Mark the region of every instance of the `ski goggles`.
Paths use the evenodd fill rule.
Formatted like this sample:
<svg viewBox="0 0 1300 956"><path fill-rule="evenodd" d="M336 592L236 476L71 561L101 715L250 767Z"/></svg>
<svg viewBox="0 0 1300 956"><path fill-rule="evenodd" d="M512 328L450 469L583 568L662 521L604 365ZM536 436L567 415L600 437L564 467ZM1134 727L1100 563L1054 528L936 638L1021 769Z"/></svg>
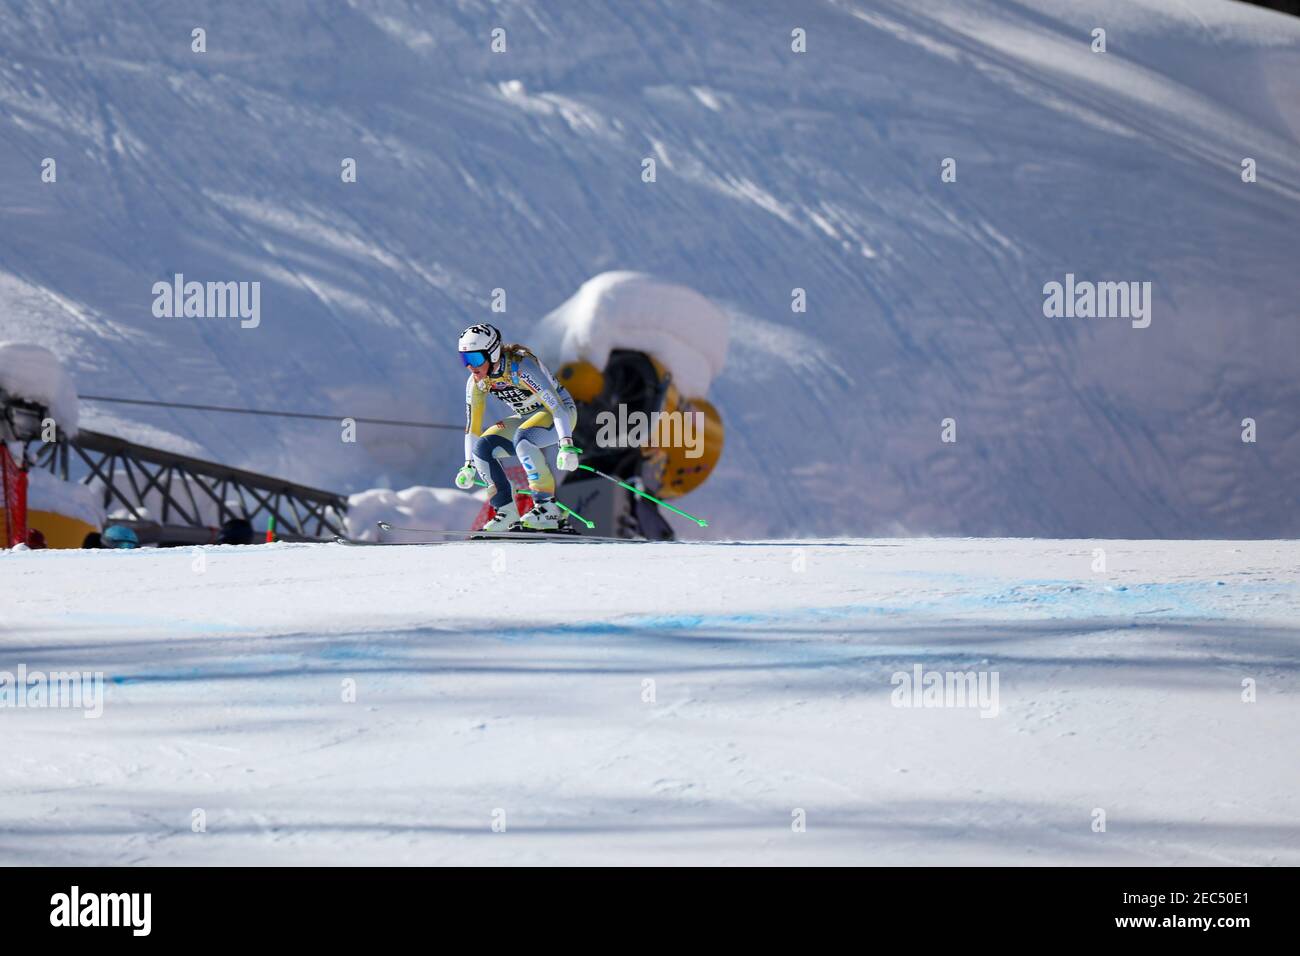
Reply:
<svg viewBox="0 0 1300 956"><path fill-rule="evenodd" d="M489 359L488 355L481 351L460 352L464 366L473 367L477 367L486 363Z"/></svg>

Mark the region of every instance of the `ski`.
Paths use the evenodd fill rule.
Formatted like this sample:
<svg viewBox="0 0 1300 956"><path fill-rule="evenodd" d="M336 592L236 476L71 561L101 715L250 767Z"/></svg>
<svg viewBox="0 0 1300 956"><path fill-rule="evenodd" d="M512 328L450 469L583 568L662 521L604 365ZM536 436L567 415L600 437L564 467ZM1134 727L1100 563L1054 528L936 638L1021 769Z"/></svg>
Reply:
<svg viewBox="0 0 1300 956"><path fill-rule="evenodd" d="M406 528L392 525L386 522L379 522L378 527L385 532L400 532L414 534L437 535L445 538L473 540L499 540L560 542L571 543L651 543L644 540L580 534L575 532L492 531L450 530ZM427 542L356 542L360 543L395 544L444 543L439 541Z"/></svg>
<svg viewBox="0 0 1300 956"><path fill-rule="evenodd" d="M387 541L372 541L350 538L337 534L333 539L334 543L350 546L411 546L455 543L451 539L435 541L411 541L407 542Z"/></svg>
<svg viewBox="0 0 1300 956"><path fill-rule="evenodd" d="M387 522L381 521L376 523L382 532L396 532L430 534L453 537L487 538L513 540L571 540L597 542L633 542L637 539L630 539L580 534L571 530L559 532L527 531L487 531L422 529L394 526Z"/></svg>

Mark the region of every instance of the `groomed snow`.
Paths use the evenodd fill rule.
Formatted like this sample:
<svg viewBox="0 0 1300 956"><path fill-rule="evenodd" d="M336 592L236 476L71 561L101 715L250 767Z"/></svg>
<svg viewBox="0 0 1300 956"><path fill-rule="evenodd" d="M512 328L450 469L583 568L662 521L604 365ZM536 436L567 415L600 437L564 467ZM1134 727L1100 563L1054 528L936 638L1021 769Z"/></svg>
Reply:
<svg viewBox="0 0 1300 956"><path fill-rule="evenodd" d="M0 669L103 670L108 679L102 718L86 720L78 711L0 708L0 862L15 864L439 863L1300 864L1297 667L1300 662L1300 546L1295 542L1044 541L947 539L717 545L460 543L418 548L282 545L127 552L0 552ZM922 669L999 675L996 717L968 708L907 709L891 706L892 675ZM1106 572L1094 572L1095 548L1105 549ZM345 681L355 681L356 703L342 702ZM1244 680L1254 681L1256 703L1242 701ZM801 809L807 832L791 829ZM191 830L200 809L207 829Z"/></svg>

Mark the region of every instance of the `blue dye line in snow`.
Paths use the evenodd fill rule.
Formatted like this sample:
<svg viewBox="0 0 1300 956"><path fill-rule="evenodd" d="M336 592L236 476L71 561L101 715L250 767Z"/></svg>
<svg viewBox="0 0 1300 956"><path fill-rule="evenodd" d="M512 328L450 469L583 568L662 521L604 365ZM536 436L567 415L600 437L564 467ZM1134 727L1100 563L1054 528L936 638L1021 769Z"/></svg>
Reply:
<svg viewBox="0 0 1300 956"><path fill-rule="evenodd" d="M1206 592L1215 586L1207 582L1174 582L1127 585L1095 585L1066 580L1029 580L1009 587L1003 586L981 594L955 595L948 605L963 609L1016 609L1038 615L1045 613L1049 619L1137 615L1157 617L1223 618L1224 613L1206 607L1192 599L1195 594Z"/></svg>
<svg viewBox="0 0 1300 956"><path fill-rule="evenodd" d="M1225 613L1199 605L1192 597L1224 585L1220 582L1198 581L1118 585L1083 583L1076 580L1033 579L1018 583L970 579L961 592L894 605L859 604L805 607L746 613L636 615L613 619L527 627L484 627L482 636L508 642L583 636L644 637L654 635L728 628L840 622L865 618L896 618L922 615L942 620L946 613L979 610L1017 611L1016 620L1084 620L1109 617L1127 618L1133 623L1170 618L1223 619ZM304 655L258 655L247 660L227 661L210 668L190 667L154 671L110 679L118 684L234 676L264 671L269 661L302 665L305 657L346 662L392 658L392 652L376 642L326 646ZM828 654L835 649L821 641L773 643L773 647L800 654L799 644L809 653ZM1277 592L1275 585L1233 585L1234 592ZM182 629L205 634L219 629L210 625L194 623ZM924 650L914 645L898 646L899 652L914 657ZM227 633L256 633L246 628L228 627ZM860 644L844 649L859 654ZM700 634L701 641L707 643L710 635ZM883 645L872 645L876 652L884 649Z"/></svg>
<svg viewBox="0 0 1300 956"><path fill-rule="evenodd" d="M296 654L255 654L238 660L220 661L211 666L195 666L155 670L111 678L110 682L116 684L193 680L208 677L225 677L263 673L269 665L277 664L304 667L307 660L318 659L344 662L389 659L394 655L374 641L361 644L327 645L315 652Z"/></svg>
<svg viewBox="0 0 1300 956"><path fill-rule="evenodd" d="M1204 581L1108 585L1044 579L1013 584L983 580L978 586L967 586L964 591L895 605L845 605L819 606L733 614L685 614L630 616L613 620L499 629L492 635L507 641L532 639L544 636L634 634L658 631L687 631L721 627L786 624L857 619L865 617L903 617L921 614L942 617L945 613L978 610L1022 611L1025 618L1050 620L1116 617L1146 620L1164 618L1223 619L1224 612L1198 604L1191 596L1213 590L1219 583Z"/></svg>
<svg viewBox="0 0 1300 956"><path fill-rule="evenodd" d="M298 655L274 654L259 654L254 657L222 661L211 666L193 666L162 669L108 678L110 684L129 685L143 683L194 680L209 677L225 677L264 672L269 664L285 664L302 665L303 659Z"/></svg>
<svg viewBox="0 0 1300 956"><path fill-rule="evenodd" d="M865 605L801 608L761 613L727 614L689 614L630 616L612 620L557 624L549 626L498 628L490 635L506 641L529 639L541 636L628 634L651 631L686 631L716 627L792 623L812 618L851 618L882 614L907 613L909 609L896 609Z"/></svg>

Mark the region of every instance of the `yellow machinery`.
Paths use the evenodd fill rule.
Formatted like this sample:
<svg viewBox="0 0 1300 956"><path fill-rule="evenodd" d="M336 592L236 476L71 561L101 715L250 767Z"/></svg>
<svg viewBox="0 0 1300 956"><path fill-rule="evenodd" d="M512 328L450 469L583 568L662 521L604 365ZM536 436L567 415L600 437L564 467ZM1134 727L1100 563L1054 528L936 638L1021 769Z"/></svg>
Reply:
<svg viewBox="0 0 1300 956"><path fill-rule="evenodd" d="M579 413L574 442L584 450L581 461L622 480L635 483L662 499L676 499L703 485L719 461L724 441L723 425L717 409L703 397L682 397L668 368L643 352L613 350L603 370L583 360L562 365L556 375L578 404ZM580 472L565 480L565 486L592 514L574 504L575 509L597 522L599 534L638 534L653 538L672 537L672 532L652 504L625 492L611 493L608 488L593 484L586 473Z"/></svg>
<svg viewBox="0 0 1300 956"><path fill-rule="evenodd" d="M684 442L668 442L664 448L644 447L643 453L657 474L658 496L665 499L677 498L701 486L714 469L721 455L723 443L723 428L719 413L711 403L702 397L683 399L670 376L657 361L652 361L666 387L661 413L668 415L678 413L683 416L692 415L703 427L695 426L699 431L698 441L691 448Z"/></svg>

